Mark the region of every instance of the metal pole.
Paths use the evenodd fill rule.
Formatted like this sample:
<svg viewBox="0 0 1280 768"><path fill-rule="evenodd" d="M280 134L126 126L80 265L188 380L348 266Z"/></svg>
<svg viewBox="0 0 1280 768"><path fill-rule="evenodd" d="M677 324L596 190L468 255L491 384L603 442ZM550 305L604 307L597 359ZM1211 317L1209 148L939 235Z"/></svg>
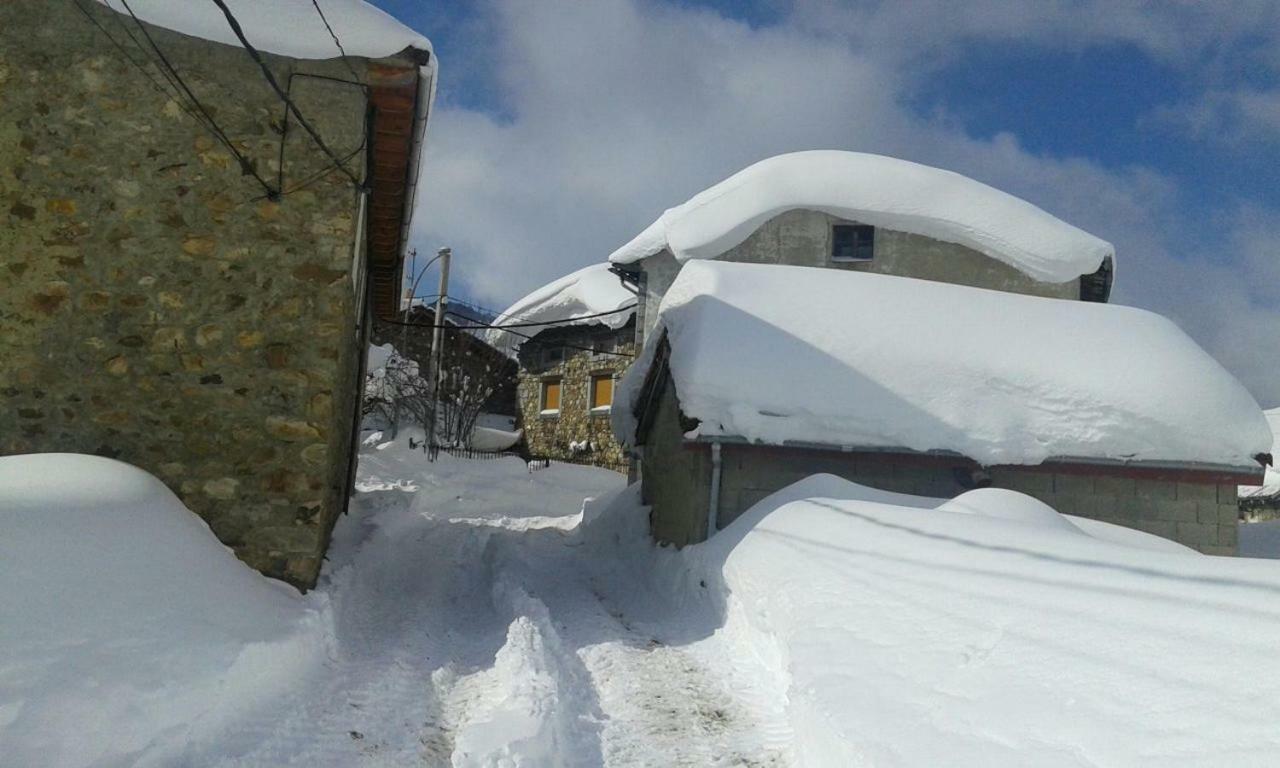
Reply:
<svg viewBox="0 0 1280 768"><path fill-rule="evenodd" d="M402 344L399 350L400 355L407 354L407 342L409 313L412 307L412 302L416 289L416 279L408 295L408 300L403 312L403 320L406 324L402 326ZM393 406L393 419L391 439L395 440L398 435L400 412L399 398L395 399ZM416 270L416 248L410 251L411 260L410 275L414 275Z"/></svg>
<svg viewBox="0 0 1280 768"><path fill-rule="evenodd" d="M431 365L428 372L428 382L432 389L432 409L428 439L433 447L436 442L436 427L440 385L442 378L442 356L444 340L443 330L445 313L447 308L447 294L451 255L451 248L440 248L438 254L441 264L439 287L434 316L434 325L431 355Z"/></svg>

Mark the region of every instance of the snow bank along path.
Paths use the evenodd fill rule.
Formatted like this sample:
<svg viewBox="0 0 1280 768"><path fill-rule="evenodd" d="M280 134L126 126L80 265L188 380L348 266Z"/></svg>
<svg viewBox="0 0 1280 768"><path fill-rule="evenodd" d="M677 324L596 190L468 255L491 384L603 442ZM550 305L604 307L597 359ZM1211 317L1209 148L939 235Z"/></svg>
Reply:
<svg viewBox="0 0 1280 768"><path fill-rule="evenodd" d="M91 456L44 454L0 458L0 707L0 764L10 766L168 765L218 741L224 731L280 693L323 659L328 638L326 605L321 597L302 598L292 587L266 579L243 564L163 484L145 472L119 462Z"/></svg>
<svg viewBox="0 0 1280 768"><path fill-rule="evenodd" d="M618 277L609 271L609 264L595 264L576 271L537 289L514 303L501 314L495 323L538 323L543 321L569 325L577 324L557 322L606 313L613 313L602 316L580 319L581 324L599 323L613 329L624 327L635 312L617 311L636 303L636 296L624 287ZM512 355L524 340L523 336L534 336L547 326L534 326L519 328L520 337L496 328L487 332L487 340L493 346Z"/></svg>
<svg viewBox="0 0 1280 768"><path fill-rule="evenodd" d="M1152 766L1274 766L1280 738L1270 713L1280 681L1280 607L1280 562L1204 556L1147 534L1081 518L1065 518L1032 498L999 488L974 491L948 501L885 493L827 476L814 476L766 499L703 545L648 554L619 531L644 532L644 511L630 492L585 525L614 546L619 572L644 573L654 600L687 612L709 601L720 619L717 633L736 659L760 661L780 683L797 765Z"/></svg>
<svg viewBox="0 0 1280 768"><path fill-rule="evenodd" d="M469 461L443 457L433 465L401 443L368 446L361 459L357 494L350 514L339 521L329 563L318 590L332 601L336 631L335 651L320 672L301 680L290 694L275 701L273 713L224 738L217 766L556 766L778 766L785 734L761 721L771 716L767 695L719 668L730 658L710 637L709 615L683 614L647 624L631 618L635 572L614 579L581 527L583 500L620 491L622 476L604 470L559 464L532 473L519 460Z"/></svg>
<svg viewBox="0 0 1280 768"><path fill-rule="evenodd" d="M1113 245L1058 219L1030 203L956 173L890 157L845 151L823 150L783 154L756 163L665 212L643 232L609 256L612 263L631 263L667 249L680 261L714 258L745 240L767 220L792 209L809 209L883 228L917 234L966 246L1006 263L1036 279L1049 282L1064 282L1096 271L1107 257L1115 258Z"/></svg>
<svg viewBox="0 0 1280 768"><path fill-rule="evenodd" d="M778 445L789 440L811 443L954 451L985 464L1036 464L1051 457L1215 463L1256 470L1255 454L1270 450L1272 435L1259 407L1243 386L1166 317L1124 306L1053 300L891 276L797 267L705 261L686 264L660 305L657 332L619 386L618 401L634 403L663 328L671 345L670 367L684 414L701 420L697 435L739 437ZM630 441L634 433L630 407L614 410L617 432ZM801 371L806 385L794 386Z"/></svg>

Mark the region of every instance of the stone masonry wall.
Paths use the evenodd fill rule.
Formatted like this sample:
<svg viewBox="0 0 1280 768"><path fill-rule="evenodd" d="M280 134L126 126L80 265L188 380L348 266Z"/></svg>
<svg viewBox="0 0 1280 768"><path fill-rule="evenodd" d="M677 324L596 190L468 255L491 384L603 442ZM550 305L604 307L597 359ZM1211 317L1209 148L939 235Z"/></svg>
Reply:
<svg viewBox="0 0 1280 768"><path fill-rule="evenodd" d="M635 345L628 343L616 349L621 355L595 355L591 352L569 350L563 362L547 366L521 367L517 389L520 423L529 452L536 457L595 464L625 472L627 457L613 435L609 412L590 410L590 389L592 375L611 374L617 380L631 363ZM547 378L561 378L561 406L557 415L545 415L541 413L542 382ZM586 451L573 451L569 444L585 442L594 447ZM589 345L589 336L578 341L581 346Z"/></svg>
<svg viewBox="0 0 1280 768"><path fill-rule="evenodd" d="M992 486L1015 490L1031 495L1062 513L1100 520L1152 533L1209 554L1233 555L1236 551L1238 510L1235 484L1188 483L1167 479L1138 479L1099 469L1098 474L1077 474L1026 468L995 468L991 470ZM940 498L951 498L964 491L945 462L935 466L900 463L886 456L794 449L772 449L765 451L748 446L726 444L723 449L723 475L719 520L722 527L765 496L814 473L828 473L883 490Z"/></svg>
<svg viewBox="0 0 1280 768"><path fill-rule="evenodd" d="M252 567L304 586L312 583L345 491L358 359L352 267L357 192L294 124L282 141L282 105L244 51L150 27L151 34L222 127L263 176L292 190L280 203L269 202L226 150L155 83L165 82L150 64L151 82L68 0L11 0L0 4L0 454L69 450L117 457L156 474ZM302 76L301 72L349 79L342 62L299 62L268 56L269 63L323 137L360 172L366 99L360 87ZM92 3L83 5L140 63L151 60L126 35L132 20Z"/></svg>

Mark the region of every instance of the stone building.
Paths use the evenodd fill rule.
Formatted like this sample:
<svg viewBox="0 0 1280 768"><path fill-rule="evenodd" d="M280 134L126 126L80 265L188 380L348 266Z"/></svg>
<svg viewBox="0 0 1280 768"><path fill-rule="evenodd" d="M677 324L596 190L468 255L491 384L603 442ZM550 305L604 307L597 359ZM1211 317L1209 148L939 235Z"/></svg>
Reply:
<svg viewBox="0 0 1280 768"><path fill-rule="evenodd" d="M641 293L636 339L640 344L654 325L659 304L685 262L704 259L759 264L781 264L895 275L1053 298L1107 302L1112 284L1114 251L1111 245L1056 218L1030 204L958 174L887 157L840 151L811 151L778 156L757 163L670 210L609 258L617 268L630 272Z"/></svg>
<svg viewBox="0 0 1280 768"><path fill-rule="evenodd" d="M768 495L812 474L828 473L881 490L948 499L972 488L992 486L1017 490L1040 499L1058 511L1139 529L1212 554L1234 554L1237 542L1237 483L1259 483L1272 439L1261 411L1244 388L1167 319L1131 308L1058 301L873 274L826 274L814 269L705 261L685 265L657 319L655 342L621 381L614 421L620 439L642 457L642 491L656 539L681 545L701 541Z"/></svg>
<svg viewBox="0 0 1280 768"><path fill-rule="evenodd" d="M593 464L626 472L628 459L613 435L610 421L615 383L635 356L635 289L606 264L596 264L564 276L528 294L499 315L497 325L514 325L510 330L496 330L490 333L489 342L513 355L519 363L518 403L519 425L523 430L526 451L532 456Z"/></svg>
<svg viewBox="0 0 1280 768"><path fill-rule="evenodd" d="M633 319L617 329L601 324L574 325L544 329L519 347L518 426L523 429L526 448L531 456L592 464L620 471L627 470L627 457L614 436L610 420L616 380L624 373L634 357L634 323Z"/></svg>
<svg viewBox="0 0 1280 768"><path fill-rule="evenodd" d="M287 108L214 3L150 3L140 19L88 0L10 0L0 5L0 410L0 453L75 452L112 456L156 474L250 566L304 588L314 584L335 518L344 509L354 468L353 431L370 313L393 313L400 283L401 254L434 79L434 63L427 40L363 3L337 1L324 4L348 55L340 58L333 38L310 6L274 0L236 7L239 22L271 73L318 139Z"/></svg>
<svg viewBox="0 0 1280 768"><path fill-rule="evenodd" d="M482 411L487 414L515 417L517 413L516 394L517 364L506 354L489 344L484 336L472 329L454 327L443 330L444 365L449 369L458 369L466 373L474 372L492 384L493 390L482 406ZM429 368L433 339L432 327L435 323L435 307L416 303L389 322L375 317L371 341L378 345L390 344L405 357L417 364L418 370L425 373ZM447 324L454 326L470 326L488 322L481 317L454 316L454 309L444 312ZM408 327L399 323L413 324Z"/></svg>

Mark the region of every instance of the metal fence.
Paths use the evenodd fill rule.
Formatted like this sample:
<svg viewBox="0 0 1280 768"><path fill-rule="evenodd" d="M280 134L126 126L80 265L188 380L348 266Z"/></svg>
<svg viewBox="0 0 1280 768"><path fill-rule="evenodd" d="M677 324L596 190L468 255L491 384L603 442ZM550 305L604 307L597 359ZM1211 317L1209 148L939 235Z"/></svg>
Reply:
<svg viewBox="0 0 1280 768"><path fill-rule="evenodd" d="M530 471L549 468L553 462L558 463L600 467L626 475L630 469L626 462L613 462L584 459L580 460L531 456L513 450L499 451L486 451L463 448L434 445L430 446L424 442L411 444L414 449L421 448L431 461L435 461L441 453L457 458L472 460L492 460L504 458L516 458L525 462Z"/></svg>

